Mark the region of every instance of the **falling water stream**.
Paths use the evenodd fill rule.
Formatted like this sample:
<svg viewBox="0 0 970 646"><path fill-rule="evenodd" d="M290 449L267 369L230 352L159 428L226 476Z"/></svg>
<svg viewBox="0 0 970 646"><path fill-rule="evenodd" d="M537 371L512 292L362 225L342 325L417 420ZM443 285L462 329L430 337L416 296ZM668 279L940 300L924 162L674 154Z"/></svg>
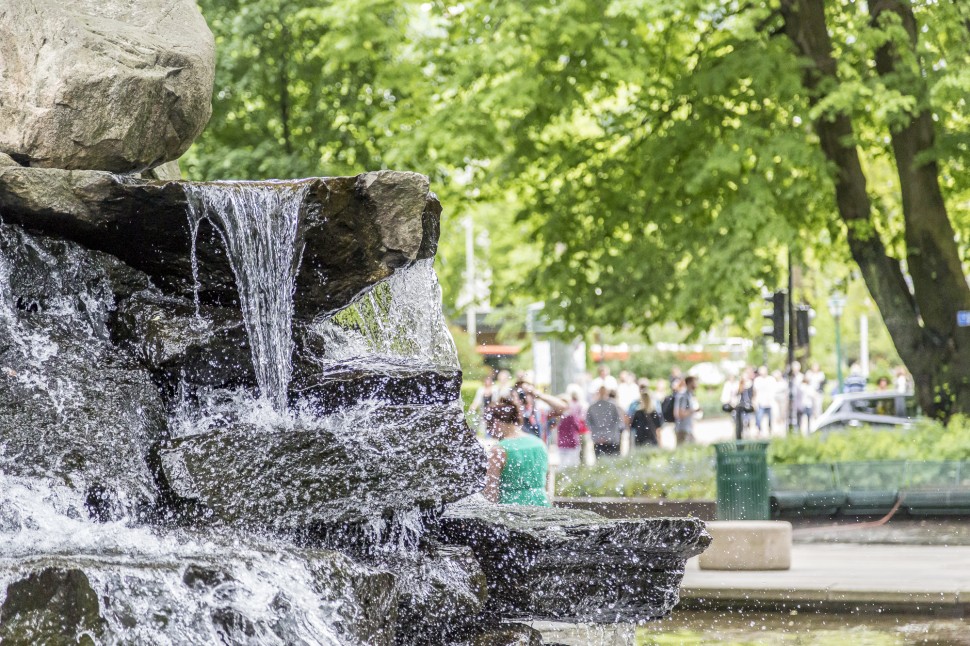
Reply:
<svg viewBox="0 0 970 646"><path fill-rule="evenodd" d="M286 408L288 387L291 377L293 344L292 337L293 295L296 275L302 255L302 243L298 238L300 210L310 182L227 182L185 185L190 210L189 217L193 248L192 253L193 278L196 286L196 304L198 308L198 281L195 242L200 223L207 219L213 224L223 239L235 278L260 393L280 412Z"/></svg>
<svg viewBox="0 0 970 646"><path fill-rule="evenodd" d="M308 358L325 369L331 364L364 363L372 369L376 366L405 363L425 367L459 369L457 351L441 311L441 290L431 260L421 260L408 268L399 270L387 280L377 285L355 303L333 316L314 321L306 333L320 340L318 352Z"/></svg>

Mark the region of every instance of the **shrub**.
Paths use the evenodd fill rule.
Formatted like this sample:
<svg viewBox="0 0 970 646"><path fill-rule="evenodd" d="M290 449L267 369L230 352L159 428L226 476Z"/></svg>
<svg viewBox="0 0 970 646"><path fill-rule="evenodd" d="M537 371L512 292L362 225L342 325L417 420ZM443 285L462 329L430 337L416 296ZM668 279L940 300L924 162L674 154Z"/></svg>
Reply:
<svg viewBox="0 0 970 646"><path fill-rule="evenodd" d="M617 497L642 497L680 499L712 499L715 494L713 447L688 446L672 452L658 449L635 449L630 455L620 458L600 458L594 467L576 467L562 470L557 477L557 494L561 496Z"/></svg>
<svg viewBox="0 0 970 646"><path fill-rule="evenodd" d="M935 421L919 420L909 429L876 430L871 428L862 428L824 434L815 434L807 437L795 436L774 441L769 448L769 463L774 464L807 464L827 462L895 460L912 460L933 461L970 459L970 418L956 415L946 427Z"/></svg>

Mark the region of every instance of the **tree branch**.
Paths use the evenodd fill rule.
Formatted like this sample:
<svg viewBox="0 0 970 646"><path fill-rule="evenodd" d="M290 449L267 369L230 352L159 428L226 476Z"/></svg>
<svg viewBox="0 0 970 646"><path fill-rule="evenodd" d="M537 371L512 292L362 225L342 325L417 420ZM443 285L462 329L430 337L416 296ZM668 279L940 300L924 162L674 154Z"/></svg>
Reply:
<svg viewBox="0 0 970 646"><path fill-rule="evenodd" d="M867 190L867 182L854 141L853 125L847 113L820 115L813 124L825 156L836 168L835 178L836 200L840 215L847 228L847 240L853 257L859 266L871 295L876 302L901 356L912 367L929 359L920 351L926 339L922 329L916 304L908 288L899 261L889 255L884 244L872 224L872 206ZM838 83L837 70L824 12L824 0L782 0L781 8L785 21L785 32L799 53L808 60L803 77L803 84L809 92L811 104L817 105L827 87Z"/></svg>
<svg viewBox="0 0 970 646"><path fill-rule="evenodd" d="M956 310L970 308L970 291L965 280L954 233L939 184L937 163L932 160L926 161L935 143L935 128L930 109L926 102L928 91L920 69L906 70L901 63L899 47L909 46L915 54L918 28L909 0L870 0L871 24L877 28L884 26L891 16L896 16L907 34L908 43L900 43L889 40L876 51L876 70L887 83L896 82L910 83L919 101L920 111L902 126L891 129L891 142L901 189L908 267L913 280L916 300L925 326L939 339L950 337L956 329ZM948 297L940 298L941 293Z"/></svg>

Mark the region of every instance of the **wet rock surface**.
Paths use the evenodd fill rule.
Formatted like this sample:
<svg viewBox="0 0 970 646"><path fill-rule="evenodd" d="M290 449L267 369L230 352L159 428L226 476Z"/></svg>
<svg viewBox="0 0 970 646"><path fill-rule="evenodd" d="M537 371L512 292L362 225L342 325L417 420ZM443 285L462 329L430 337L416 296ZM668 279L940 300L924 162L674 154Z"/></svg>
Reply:
<svg viewBox="0 0 970 646"><path fill-rule="evenodd" d="M462 646L540 646L544 643L540 632L524 624L508 622L504 623L486 624L474 630L469 635L454 643Z"/></svg>
<svg viewBox="0 0 970 646"><path fill-rule="evenodd" d="M390 276L395 269L406 267L416 260L434 257L437 248L441 207L429 189L428 178L420 174L392 171L377 171L356 176L324 179L312 187L302 228L305 245L296 291L304 296L295 302L297 317L304 319L337 311L361 295L365 289Z"/></svg>
<svg viewBox="0 0 970 646"><path fill-rule="evenodd" d="M111 344L107 327L114 301L112 275L119 278L118 290L125 291L125 281L137 282L138 277L109 257L85 250L75 244L26 234L15 227L0 224L0 446L0 464L5 473L58 478L92 492L92 502L103 512L115 503L145 501L154 497L154 486L145 459L151 446L161 438L166 424L166 411L147 371Z"/></svg>
<svg viewBox="0 0 970 646"><path fill-rule="evenodd" d="M323 550L299 550L242 543L236 548L240 561L229 560L230 552L193 555L191 546L178 561L162 562L136 554L127 559L96 554L26 561L15 569L0 566L0 591L6 595L0 611L0 640L18 646L114 643L211 643L360 644L392 646L397 625L397 602L393 574L360 564L341 554ZM269 573L273 566L289 574L290 580Z"/></svg>
<svg viewBox="0 0 970 646"><path fill-rule="evenodd" d="M215 62L213 36L192 0L98 0L17 0L0 6L0 114L0 150L31 166L71 169L93 169L119 172L140 171L179 157L200 133L210 116Z"/></svg>
<svg viewBox="0 0 970 646"><path fill-rule="evenodd" d="M457 407L385 407L381 406L366 414L342 414L302 421L270 432L241 423L170 440L159 449L160 465L166 484L177 497L196 503L209 523L291 530L319 525L363 524L396 511L435 507L480 491L484 484L484 453Z"/></svg>
<svg viewBox="0 0 970 646"><path fill-rule="evenodd" d="M124 348L149 370L166 395L171 398L180 387L185 389L252 387L255 381L248 338L238 311L214 306L202 307L197 314L194 304L187 299L165 295L154 288L138 291L119 305L112 322L112 331L116 343Z"/></svg>
<svg viewBox="0 0 970 646"><path fill-rule="evenodd" d="M24 646L43 644L54 646L80 644L92 646L104 636L105 622L100 615L100 604L96 593L82 570L48 567L30 572L27 576L6 585L4 604L0 608L0 640L5 644Z"/></svg>
<svg viewBox="0 0 970 646"><path fill-rule="evenodd" d="M307 365L305 373L296 375L292 389L293 394L314 403L321 411L332 412L365 400L378 400L394 406L427 404L438 405L459 401L461 393L461 371L442 368L386 364L364 366L352 363L331 365L317 372Z"/></svg>
<svg viewBox="0 0 970 646"><path fill-rule="evenodd" d="M448 506L441 519L440 536L447 543L471 546L489 581L489 611L502 618L547 620L577 623L624 623L650 620L667 616L677 602L686 559L699 554L711 542L702 522L692 519L615 520L580 511L489 504L480 495Z"/></svg>
<svg viewBox="0 0 970 646"><path fill-rule="evenodd" d="M182 182L153 182L98 172L0 166L0 209L6 221L76 241L90 248L110 253L132 267L148 274L163 292L192 299L196 286L202 304L239 309L236 284L221 235L208 219L202 222L196 237L197 280L192 275L192 243L186 194ZM298 240L302 247L302 259L296 279L295 317L306 320L338 311L396 271L435 254L439 230L440 205L428 189L428 178L411 172L378 171L357 176L298 180L309 185L301 211ZM273 183L247 183L272 187Z"/></svg>
<svg viewBox="0 0 970 646"><path fill-rule="evenodd" d="M180 387L193 392L208 388L254 387L256 383L248 337L237 310L203 305L197 314L194 304L188 299L168 296L153 288L137 292L120 301L110 324L114 340L148 369L169 397ZM290 388L291 402L309 402L319 413L330 413L371 399L395 406L448 404L459 400L462 376L458 368L378 359L319 361L324 345L318 339L313 345L299 345L293 355L294 375Z"/></svg>
<svg viewBox="0 0 970 646"><path fill-rule="evenodd" d="M386 568L397 574L395 585L398 594L400 628L395 641L401 646L430 646L457 640L472 627L482 611L488 595L485 576L471 550L464 547L445 547L436 545L411 555L401 555L384 559Z"/></svg>

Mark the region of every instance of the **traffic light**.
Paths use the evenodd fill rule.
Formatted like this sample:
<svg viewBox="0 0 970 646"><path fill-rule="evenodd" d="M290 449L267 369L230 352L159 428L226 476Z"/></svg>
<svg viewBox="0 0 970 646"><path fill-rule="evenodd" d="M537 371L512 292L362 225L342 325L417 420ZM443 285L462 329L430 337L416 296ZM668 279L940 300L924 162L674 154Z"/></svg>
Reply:
<svg viewBox="0 0 970 646"><path fill-rule="evenodd" d="M803 304L798 306L796 313L796 332L795 337L796 343L796 347L809 347L811 336L813 336L815 331L811 324L815 316L815 311L807 305Z"/></svg>
<svg viewBox="0 0 970 646"><path fill-rule="evenodd" d="M762 333L777 343L784 344L786 335L786 291L777 291L765 297L767 307L762 312L764 318L770 321L770 325L766 325L762 327Z"/></svg>

